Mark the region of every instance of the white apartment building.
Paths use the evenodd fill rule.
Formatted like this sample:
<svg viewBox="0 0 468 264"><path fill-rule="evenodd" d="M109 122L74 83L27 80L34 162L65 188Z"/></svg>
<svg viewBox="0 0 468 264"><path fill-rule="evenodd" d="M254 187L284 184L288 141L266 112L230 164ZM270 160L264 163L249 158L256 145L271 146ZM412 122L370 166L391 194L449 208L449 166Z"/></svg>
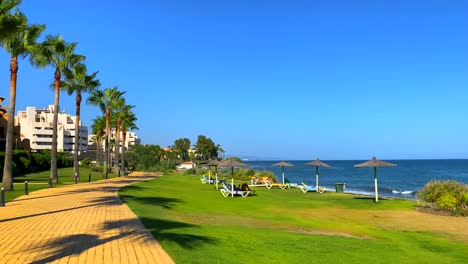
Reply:
<svg viewBox="0 0 468 264"><path fill-rule="evenodd" d="M131 150L134 145L142 143L141 142L136 133L134 132L127 131L126 134L126 140L125 145L124 145L126 150ZM95 143L95 135L93 134L89 134L88 137L88 145L91 145ZM120 135L120 147L122 147L122 144L123 134L121 130ZM110 130L112 134L112 138L115 138L115 129Z"/></svg>
<svg viewBox="0 0 468 264"><path fill-rule="evenodd" d="M43 150L52 148L52 138L54 106L50 105L45 109L37 109L34 107L27 107L25 111L18 111L18 115L15 118L16 124L20 126L20 134L21 139L29 139L31 150ZM75 117L65 113L58 113L58 124L57 151L70 152L74 152L75 130ZM79 129L79 151L86 151L88 144L88 127L82 126L80 120Z"/></svg>

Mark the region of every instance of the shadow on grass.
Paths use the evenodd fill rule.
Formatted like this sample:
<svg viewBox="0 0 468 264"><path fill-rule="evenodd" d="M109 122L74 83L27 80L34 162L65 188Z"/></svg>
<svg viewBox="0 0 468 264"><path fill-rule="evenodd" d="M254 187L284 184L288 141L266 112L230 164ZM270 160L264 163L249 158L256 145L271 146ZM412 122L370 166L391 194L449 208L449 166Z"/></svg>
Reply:
<svg viewBox="0 0 468 264"><path fill-rule="evenodd" d="M173 229L190 228L199 228L198 225L174 221L160 219L148 218L141 218L141 220L146 227L148 228L158 241L168 241L173 242L177 244L185 249L193 249L201 246L204 244L217 244L217 239L210 237L191 234L185 230L179 233L177 232L168 232Z"/></svg>
<svg viewBox="0 0 468 264"><path fill-rule="evenodd" d="M131 195L123 194L119 194L121 200L122 198L122 201L127 202L134 201L138 203L142 203L150 205L159 206L165 209L171 209L178 203L182 203L182 200L181 200L177 198L171 198L154 196L148 197L139 197Z"/></svg>
<svg viewBox="0 0 468 264"><path fill-rule="evenodd" d="M104 223L101 229L96 232L102 235L92 234L76 234L63 236L49 241L46 245L36 245L29 248L33 252L47 252L47 255L31 263L49 263L73 255L78 255L90 249L95 248L119 239L123 239L127 237L134 243L147 244L152 245L152 237L141 223L139 219L129 219L127 220L109 221ZM166 232L169 230L177 228L196 228L197 226L174 221L144 218L143 221L160 241L165 240L174 242L187 249L192 249L200 246L205 243L212 244L216 243L215 239L203 236ZM118 248L109 247L103 250L113 250L107 254L111 255L120 254ZM86 260L91 263L95 260L91 258Z"/></svg>
<svg viewBox="0 0 468 264"><path fill-rule="evenodd" d="M354 197L351 199L362 200L367 200L376 202L375 201L375 197L359 196L358 197ZM379 197L379 201L382 200L392 200L389 198Z"/></svg>

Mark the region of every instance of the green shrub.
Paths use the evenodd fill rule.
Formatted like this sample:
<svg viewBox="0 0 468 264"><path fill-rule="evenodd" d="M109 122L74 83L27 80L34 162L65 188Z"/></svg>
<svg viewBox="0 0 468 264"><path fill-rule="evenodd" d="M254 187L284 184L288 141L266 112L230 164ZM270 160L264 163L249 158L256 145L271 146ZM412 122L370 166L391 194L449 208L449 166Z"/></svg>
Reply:
<svg viewBox="0 0 468 264"><path fill-rule="evenodd" d="M20 157L20 161L24 168L27 169L29 168L31 162L30 161L27 157Z"/></svg>
<svg viewBox="0 0 468 264"><path fill-rule="evenodd" d="M417 194L417 199L425 203L428 203L434 207L442 209L454 209L454 212L458 215L464 215L468 214L468 185L456 181L450 180L445 181L432 181L426 184Z"/></svg>
<svg viewBox="0 0 468 264"><path fill-rule="evenodd" d="M188 169L183 172L184 175L195 175L197 171L196 169L192 168L190 169Z"/></svg>
<svg viewBox="0 0 468 264"><path fill-rule="evenodd" d="M163 161L159 162L149 168L141 169L140 167L138 170L148 171L155 172L166 172L173 171L176 167L177 164L175 162L171 161Z"/></svg>
<svg viewBox="0 0 468 264"><path fill-rule="evenodd" d="M86 158L80 161L81 166L82 165L85 166L89 166L89 165L91 161L89 158Z"/></svg>
<svg viewBox="0 0 468 264"><path fill-rule="evenodd" d="M36 152L31 154L33 166L35 166L37 171L41 171L50 169L51 163L50 165L51 158L50 151L43 151L39 152Z"/></svg>
<svg viewBox="0 0 468 264"><path fill-rule="evenodd" d="M103 172L104 168L103 166L91 166L91 171L94 172ZM112 167L107 167L107 171L108 173L112 172Z"/></svg>
<svg viewBox="0 0 468 264"><path fill-rule="evenodd" d="M463 195L464 200L463 198L464 201L465 207L465 209L468 205L468 192L464 192Z"/></svg>
<svg viewBox="0 0 468 264"><path fill-rule="evenodd" d="M259 172L255 175L260 178L267 177L273 180L273 182L278 182L278 180L276 176L275 176L273 172L265 170L260 172Z"/></svg>
<svg viewBox="0 0 468 264"><path fill-rule="evenodd" d="M452 195L450 194L445 194L438 198L436 202L436 203L439 208L450 209L455 209L458 203L457 199Z"/></svg>

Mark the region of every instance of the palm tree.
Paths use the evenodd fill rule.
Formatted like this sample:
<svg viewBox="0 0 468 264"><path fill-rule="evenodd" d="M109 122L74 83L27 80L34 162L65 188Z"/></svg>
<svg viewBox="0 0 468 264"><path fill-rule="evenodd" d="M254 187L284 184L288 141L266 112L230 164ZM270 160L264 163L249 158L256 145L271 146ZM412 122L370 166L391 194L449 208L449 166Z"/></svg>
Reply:
<svg viewBox="0 0 468 264"><path fill-rule="evenodd" d="M80 61L85 60L84 56L75 54L74 50L77 44L76 42L72 43L68 43L63 40L61 36L54 36L48 35L43 43L34 51L33 64L39 67L44 68L50 65L55 68L54 77L54 87L55 93L54 104L53 127L51 161L51 178L53 183L58 183L57 166L57 137L58 123L59 101L62 73L72 65L76 65Z"/></svg>
<svg viewBox="0 0 468 264"><path fill-rule="evenodd" d="M107 172L107 168L109 164L110 156L110 151L109 153L110 145L110 138L111 132L110 126L111 106L112 102L116 101L126 93L119 91L117 85L113 88L107 88L103 90L98 89L93 92L88 99L88 102L94 105L98 105L103 113L105 113L106 119L106 136L105 147L104 174L105 178L108 178Z"/></svg>
<svg viewBox="0 0 468 264"><path fill-rule="evenodd" d="M114 172L117 173L117 171L120 177L120 168L119 164L120 142L121 122L124 117L124 115L129 113L134 106L128 105L126 105L125 100L126 99L122 97L117 100L113 101L111 106L113 114L113 118L115 121L115 141L114 156L115 160L114 165ZM124 145L122 145L122 150L124 147Z"/></svg>
<svg viewBox="0 0 468 264"><path fill-rule="evenodd" d="M9 37L2 40L1 45L11 56L10 65L10 94L9 107L8 112L12 115L8 119L4 167L2 184L4 189L8 191L13 190L12 163L13 155L12 150L13 148L14 116L16 104L16 90L17 86L18 60L20 58L24 58L31 55L31 50L37 43L35 42L45 28L45 25L33 25L29 26L26 16L18 11L14 15L17 21L21 22L17 25L23 29L12 33L11 33Z"/></svg>
<svg viewBox="0 0 468 264"><path fill-rule="evenodd" d="M80 62L65 71L65 81L61 82L61 85L64 90L66 90L69 95L76 93L76 107L75 128L74 155L74 177L79 178L79 163L78 159L79 147L79 128L81 107L82 95L83 92L90 93L100 86L100 81L96 79L97 71L90 75L87 75L87 69L85 64Z"/></svg>
<svg viewBox="0 0 468 264"><path fill-rule="evenodd" d="M91 127L92 131L92 132L95 136L96 148L96 157L98 166L102 166L102 142L105 136L106 120L105 116L98 116L100 117L95 118Z"/></svg>
<svg viewBox="0 0 468 264"><path fill-rule="evenodd" d="M135 106L133 106L127 105L120 114L120 128L122 132L122 149L120 167L120 171L125 171L125 155L126 147L125 149L126 141L126 135L128 130L133 130L138 129L138 128L135 123L138 120L132 110Z"/></svg>
<svg viewBox="0 0 468 264"><path fill-rule="evenodd" d="M15 34L15 33L24 29L21 25L22 18L16 16L11 13L21 2L21 0L0 0L0 41L2 41L9 38L11 34Z"/></svg>

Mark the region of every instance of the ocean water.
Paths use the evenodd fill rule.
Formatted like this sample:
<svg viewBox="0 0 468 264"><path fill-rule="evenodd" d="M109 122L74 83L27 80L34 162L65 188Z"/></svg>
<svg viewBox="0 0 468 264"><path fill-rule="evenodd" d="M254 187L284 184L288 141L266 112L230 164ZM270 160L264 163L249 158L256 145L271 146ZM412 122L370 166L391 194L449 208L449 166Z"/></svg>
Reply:
<svg viewBox="0 0 468 264"><path fill-rule="evenodd" d="M384 160L398 165L395 167L389 167L377 168L379 196L399 197L415 199L416 192L422 188L427 183L432 180L455 180L467 184L468 182L468 160ZM345 183L345 192L369 195L374 195L374 187L373 168L355 168L352 166L366 161L324 161L322 161L333 167L327 168L319 167L319 185L334 190L336 183ZM311 185L315 185L315 167L305 165L308 161L299 160L295 161L286 161L292 163L295 167L285 167L285 176L291 182L295 182L299 183L304 182ZM271 166L280 161L243 161L255 170L268 170L274 172L279 181L281 179L281 167L277 167Z"/></svg>

